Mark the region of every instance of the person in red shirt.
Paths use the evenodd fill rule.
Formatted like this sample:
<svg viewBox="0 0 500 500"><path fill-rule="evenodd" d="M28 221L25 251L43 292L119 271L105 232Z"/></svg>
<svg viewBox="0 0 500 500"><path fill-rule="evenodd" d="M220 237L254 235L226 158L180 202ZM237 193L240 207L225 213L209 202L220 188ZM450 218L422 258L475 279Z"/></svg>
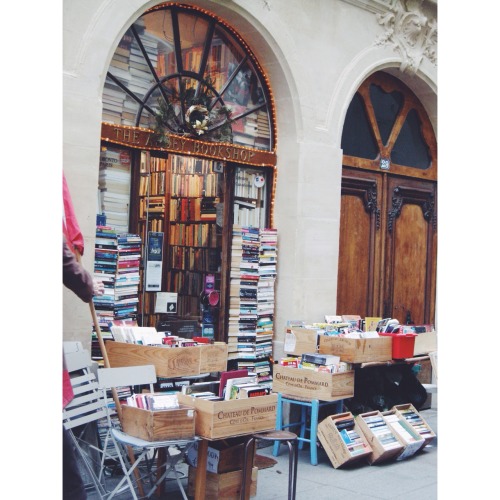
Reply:
<svg viewBox="0 0 500 500"><path fill-rule="evenodd" d="M94 295L102 295L104 291L104 287L102 281L94 280L92 276L78 261L63 237L63 284L77 295L83 302L89 303ZM83 481L80 474L73 446L70 438L63 426L63 500L86 500L87 496ZM65 363L63 354L63 409L67 406L74 396Z"/></svg>

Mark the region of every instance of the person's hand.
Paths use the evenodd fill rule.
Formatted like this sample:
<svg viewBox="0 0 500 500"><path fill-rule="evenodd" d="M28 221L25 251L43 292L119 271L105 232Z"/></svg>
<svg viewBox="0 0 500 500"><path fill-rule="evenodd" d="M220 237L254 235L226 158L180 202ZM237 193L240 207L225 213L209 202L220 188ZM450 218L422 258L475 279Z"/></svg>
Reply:
<svg viewBox="0 0 500 500"><path fill-rule="evenodd" d="M104 294L104 285L102 281L95 278L93 278L93 292L94 296L100 296Z"/></svg>

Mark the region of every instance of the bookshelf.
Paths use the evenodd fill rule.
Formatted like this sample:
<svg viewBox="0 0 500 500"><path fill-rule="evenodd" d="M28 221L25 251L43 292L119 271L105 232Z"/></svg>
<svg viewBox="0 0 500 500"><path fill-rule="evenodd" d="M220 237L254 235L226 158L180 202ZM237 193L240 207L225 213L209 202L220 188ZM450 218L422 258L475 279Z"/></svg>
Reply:
<svg viewBox="0 0 500 500"><path fill-rule="evenodd" d="M123 149L104 146L101 149L99 171L99 201L98 212L106 216L106 225L120 232L127 232L129 225L129 210L131 179L131 174L132 156L130 151Z"/></svg>
<svg viewBox="0 0 500 500"><path fill-rule="evenodd" d="M242 226L257 227L257 228L266 226L268 193L267 186L267 173L265 169L236 166L235 170L233 212L233 224Z"/></svg>
<svg viewBox="0 0 500 500"><path fill-rule="evenodd" d="M222 235L222 224L221 215L223 207L222 175L213 171L213 161L198 158L172 155L162 158L155 157L146 152L141 152L140 173L138 181L137 224L139 233L147 245L149 232L164 232L162 284L161 291L177 293L177 319L194 320L200 321L202 314L200 307L201 295L204 289L207 275L215 276L215 290L220 290ZM141 297L142 314L140 320L142 326L154 326L166 316L155 313L156 294L142 290Z"/></svg>

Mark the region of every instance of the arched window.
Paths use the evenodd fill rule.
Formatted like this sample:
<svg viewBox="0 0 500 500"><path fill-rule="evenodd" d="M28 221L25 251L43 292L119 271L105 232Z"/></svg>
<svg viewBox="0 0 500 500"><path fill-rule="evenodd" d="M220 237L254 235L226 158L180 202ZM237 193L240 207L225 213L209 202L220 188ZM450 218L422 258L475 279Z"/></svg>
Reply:
<svg viewBox="0 0 500 500"><path fill-rule="evenodd" d="M227 24L198 8L176 4L162 4L146 12L129 28L119 43L111 62L103 90L103 121L125 126L142 127L155 130L160 145L164 133L189 136L207 141L226 142L273 152L275 141L270 92L261 68L249 48Z"/></svg>
<svg viewBox="0 0 500 500"><path fill-rule="evenodd" d="M376 73L367 79L360 87L353 98L347 112L341 143L344 155L343 165L373 170L389 171L414 177L423 177L435 180L437 175L436 144L434 133L428 117L423 107L414 94L398 80L383 73Z"/></svg>

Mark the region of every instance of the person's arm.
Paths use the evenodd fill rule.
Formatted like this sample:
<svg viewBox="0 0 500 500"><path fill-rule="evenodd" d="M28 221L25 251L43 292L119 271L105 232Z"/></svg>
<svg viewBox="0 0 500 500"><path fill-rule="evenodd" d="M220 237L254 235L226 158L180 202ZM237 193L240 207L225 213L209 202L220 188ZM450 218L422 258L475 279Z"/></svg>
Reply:
<svg viewBox="0 0 500 500"><path fill-rule="evenodd" d="M91 301L94 291L94 285L92 276L77 260L75 256L63 239L63 284L72 291L82 300L87 303Z"/></svg>

